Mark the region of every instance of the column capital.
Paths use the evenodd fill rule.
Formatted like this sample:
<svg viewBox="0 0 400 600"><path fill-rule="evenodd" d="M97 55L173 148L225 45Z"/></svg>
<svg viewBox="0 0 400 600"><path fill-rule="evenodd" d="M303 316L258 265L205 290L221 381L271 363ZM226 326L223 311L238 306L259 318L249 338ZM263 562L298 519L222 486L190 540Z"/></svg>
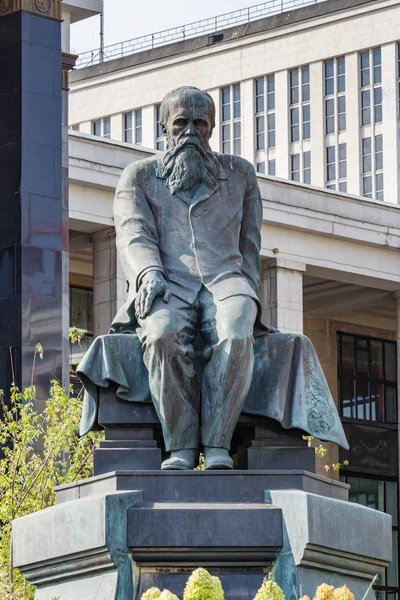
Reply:
<svg viewBox="0 0 400 600"><path fill-rule="evenodd" d="M44 17L61 20L61 0L0 0L0 17L4 17L12 13L21 11L33 13Z"/></svg>
<svg viewBox="0 0 400 600"><path fill-rule="evenodd" d="M62 52L62 89L69 92L69 79L68 74L75 66L76 61L78 57L78 55Z"/></svg>
<svg viewBox="0 0 400 600"><path fill-rule="evenodd" d="M296 271L304 273L306 270L306 265L304 262L292 260L276 256L278 257L267 259L262 260L262 270L273 268L282 268L287 270Z"/></svg>

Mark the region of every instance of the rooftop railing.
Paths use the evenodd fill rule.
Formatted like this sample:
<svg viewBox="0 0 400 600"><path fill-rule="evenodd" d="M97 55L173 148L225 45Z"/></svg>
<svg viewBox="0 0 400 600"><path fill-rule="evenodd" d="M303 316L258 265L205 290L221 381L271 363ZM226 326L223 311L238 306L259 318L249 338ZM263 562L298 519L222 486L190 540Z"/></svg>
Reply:
<svg viewBox="0 0 400 600"><path fill-rule="evenodd" d="M80 54L76 66L81 68L124 57L132 54L207 34L214 34L228 28L252 22L263 18L306 6L320 3L327 0L268 0L266 2L185 25L180 26L107 46L102 49L97 49Z"/></svg>

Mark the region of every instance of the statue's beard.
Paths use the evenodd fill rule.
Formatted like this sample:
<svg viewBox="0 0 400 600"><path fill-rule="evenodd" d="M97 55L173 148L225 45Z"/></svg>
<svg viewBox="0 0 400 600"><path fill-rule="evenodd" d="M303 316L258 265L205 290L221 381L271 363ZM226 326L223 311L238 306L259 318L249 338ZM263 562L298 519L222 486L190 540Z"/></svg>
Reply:
<svg viewBox="0 0 400 600"><path fill-rule="evenodd" d="M213 154L210 147L204 148L196 138L186 138L175 145L172 139L168 140L167 145L167 150L163 158L162 169L163 176L167 178L167 183L172 195L180 191L185 192L195 189L202 183L211 188L215 187L217 171L216 159Z"/></svg>

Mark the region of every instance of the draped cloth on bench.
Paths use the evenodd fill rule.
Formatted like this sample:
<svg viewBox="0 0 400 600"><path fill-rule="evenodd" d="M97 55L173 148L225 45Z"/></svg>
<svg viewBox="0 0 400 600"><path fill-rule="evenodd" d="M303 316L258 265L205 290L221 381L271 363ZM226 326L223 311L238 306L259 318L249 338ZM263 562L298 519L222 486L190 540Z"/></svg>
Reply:
<svg viewBox="0 0 400 600"><path fill-rule="evenodd" d="M256 338L254 344L255 362L251 386L244 406L243 413L267 417L278 421L284 429L297 428L318 439L335 443L347 449L348 445L338 413L314 348L309 339L303 335L274 333ZM143 352L141 343L136 334L112 334L98 337L94 341L78 367L77 372L85 388L80 430L81 436L100 427L97 420L99 388L106 388L112 383L117 385L117 397L128 402L152 402L149 388L148 373L143 361ZM199 364L198 371L201 378L201 368Z"/></svg>

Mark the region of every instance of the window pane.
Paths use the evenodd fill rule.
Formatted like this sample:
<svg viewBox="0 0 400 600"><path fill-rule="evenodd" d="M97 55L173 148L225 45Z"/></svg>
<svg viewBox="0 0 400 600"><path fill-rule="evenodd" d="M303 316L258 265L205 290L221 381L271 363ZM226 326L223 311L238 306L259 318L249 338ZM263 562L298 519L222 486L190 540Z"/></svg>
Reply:
<svg viewBox="0 0 400 600"><path fill-rule="evenodd" d="M264 96L260 96L256 97L256 113L259 113L264 111Z"/></svg>
<svg viewBox="0 0 400 600"><path fill-rule="evenodd" d="M361 60L361 68L364 69L368 68L369 66L369 51L365 51L367 52L362 52L360 56Z"/></svg>
<svg viewBox="0 0 400 600"><path fill-rule="evenodd" d="M387 586L398 586L398 531L392 531L392 562L388 564L387 571Z"/></svg>
<svg viewBox="0 0 400 600"><path fill-rule="evenodd" d="M241 114L241 107L240 102L235 102L234 105L234 119L236 119L240 118Z"/></svg>
<svg viewBox="0 0 400 600"><path fill-rule="evenodd" d="M346 160L342 161L339 161L339 178L342 179L346 177L347 175L347 165Z"/></svg>
<svg viewBox="0 0 400 600"><path fill-rule="evenodd" d="M309 102L310 100L310 85L308 84L302 86L302 101L305 102Z"/></svg>
<svg viewBox="0 0 400 600"><path fill-rule="evenodd" d="M226 88L222 88L222 103L223 105L231 103L230 102L230 87L224 87Z"/></svg>
<svg viewBox="0 0 400 600"><path fill-rule="evenodd" d="M325 94L326 96L333 95L334 93L334 79L332 78L325 80Z"/></svg>
<svg viewBox="0 0 400 600"><path fill-rule="evenodd" d="M383 190L383 175L381 172L380 174L376 174L375 180L376 184L376 191L379 192Z"/></svg>
<svg viewBox="0 0 400 600"><path fill-rule="evenodd" d="M274 159L268 161L268 169L269 175L274 176L276 175L276 160Z"/></svg>
<svg viewBox="0 0 400 600"><path fill-rule="evenodd" d="M275 80L274 75L271 75L267 77L267 87L268 93L274 92L275 90Z"/></svg>
<svg viewBox="0 0 400 600"><path fill-rule="evenodd" d="M234 138L237 139L241 137L241 123L239 122L234 122Z"/></svg>
<svg viewBox="0 0 400 600"><path fill-rule="evenodd" d="M364 349L358 347L356 351L356 370L357 374L368 375L369 371L368 348Z"/></svg>
<svg viewBox="0 0 400 600"><path fill-rule="evenodd" d="M273 130L268 132L268 148L274 148L276 144L276 141L275 130Z"/></svg>
<svg viewBox="0 0 400 600"><path fill-rule="evenodd" d="M135 123L136 127L141 127L142 125L142 111L141 109L135 111Z"/></svg>
<svg viewBox="0 0 400 600"><path fill-rule="evenodd" d="M346 128L346 115L344 114L340 114L338 117L338 130L340 131L344 131Z"/></svg>
<svg viewBox="0 0 400 600"><path fill-rule="evenodd" d="M298 69L295 69L290 71L290 87L298 86L299 80L299 73Z"/></svg>
<svg viewBox="0 0 400 600"><path fill-rule="evenodd" d="M291 128L291 142L295 142L299 141L299 126L297 125L292 127Z"/></svg>
<svg viewBox="0 0 400 600"><path fill-rule="evenodd" d="M391 381L397 381L397 376L396 372L397 368L396 363L396 345L393 341L392 343L386 341L385 346L385 379Z"/></svg>
<svg viewBox="0 0 400 600"><path fill-rule="evenodd" d="M339 182L339 191L344 192L346 193L347 191L347 182Z"/></svg>
<svg viewBox="0 0 400 600"><path fill-rule="evenodd" d="M256 79L255 85L256 87L256 96L264 95L264 78L259 78L261 79Z"/></svg>
<svg viewBox="0 0 400 600"><path fill-rule="evenodd" d="M311 167L311 152L304 152L303 157L303 165L305 169L307 169Z"/></svg>
<svg viewBox="0 0 400 600"><path fill-rule="evenodd" d="M310 105L305 105L302 110L303 114L303 121L310 121Z"/></svg>
<svg viewBox="0 0 400 600"><path fill-rule="evenodd" d="M396 388L394 387L386 386L385 391L385 421L393 423L397 423L398 420L397 413Z"/></svg>
<svg viewBox="0 0 400 600"><path fill-rule="evenodd" d="M379 379L384 379L383 351L383 344L381 341L372 339L370 342L371 360L371 377Z"/></svg>
<svg viewBox="0 0 400 600"><path fill-rule="evenodd" d="M310 139L310 123L308 122L303 124L303 139L305 140Z"/></svg>
<svg viewBox="0 0 400 600"><path fill-rule="evenodd" d="M311 169L305 169L304 171L303 180L304 178L304 183L309 184L311 184Z"/></svg>
<svg viewBox="0 0 400 600"><path fill-rule="evenodd" d="M291 156L291 167L292 171L299 171L300 169L300 155L298 154Z"/></svg>
<svg viewBox="0 0 400 600"><path fill-rule="evenodd" d="M370 176L363 178L363 195L367 197L372 197L372 177Z"/></svg>
<svg viewBox="0 0 400 600"><path fill-rule="evenodd" d="M355 367L354 361L355 339L353 336L341 335L341 367L342 373L345 372L353 374Z"/></svg>
<svg viewBox="0 0 400 600"><path fill-rule="evenodd" d="M355 411L354 384L353 380L341 380L340 384L342 417L353 418L356 416Z"/></svg>
<svg viewBox="0 0 400 600"><path fill-rule="evenodd" d="M230 104L228 104L222 106L222 121L225 122L229 121L230 119L231 112L230 108Z"/></svg>
<svg viewBox="0 0 400 600"><path fill-rule="evenodd" d="M327 166L327 181L335 181L336 179L336 171L335 164L331 164Z"/></svg>
<svg viewBox="0 0 400 600"><path fill-rule="evenodd" d="M256 169L257 173L264 174L265 174L265 162L258 162L256 165Z"/></svg>
<svg viewBox="0 0 400 600"><path fill-rule="evenodd" d="M103 121L104 132L103 135L105 137L110 137L110 118L105 118Z"/></svg>
<svg viewBox="0 0 400 600"><path fill-rule="evenodd" d="M132 114L131 112L124 115L124 122L125 130L132 129Z"/></svg>
<svg viewBox="0 0 400 600"><path fill-rule="evenodd" d="M367 419L366 403L368 405L368 414L369 412L369 398L368 383L365 381L356 381L357 406L356 409L356 418L361 419Z"/></svg>
<svg viewBox="0 0 400 600"><path fill-rule="evenodd" d="M291 121L291 125L294 125L299 123L299 108L292 108L290 111Z"/></svg>
<svg viewBox="0 0 400 600"><path fill-rule="evenodd" d="M334 114L334 100L332 99L328 99L330 100L326 100L325 106L326 112L326 116L333 116Z"/></svg>
<svg viewBox="0 0 400 600"><path fill-rule="evenodd" d="M335 161L335 146L331 146L327 148L327 163L334 163Z"/></svg>
<svg viewBox="0 0 400 600"><path fill-rule="evenodd" d="M398 522L397 485L395 482L386 481L386 512L392 516L392 525L397 527Z"/></svg>
<svg viewBox="0 0 400 600"><path fill-rule="evenodd" d="M368 156L364 156L362 160L363 169L363 173L367 173L371 172L371 155L366 155Z"/></svg>
<svg viewBox="0 0 400 600"><path fill-rule="evenodd" d="M374 421L384 421L383 408L383 400L384 388L383 384L371 382L370 386L371 390L370 405L370 413L365 416L366 419Z"/></svg>
<svg viewBox="0 0 400 600"><path fill-rule="evenodd" d="M329 78L334 76L334 61L332 60L330 60L325 62L325 78Z"/></svg>
<svg viewBox="0 0 400 600"><path fill-rule="evenodd" d="M125 130L124 139L125 142L128 143L133 143L132 140L132 129L127 129L129 130Z"/></svg>
<svg viewBox="0 0 400 600"><path fill-rule="evenodd" d="M99 119L98 121L94 121L92 124L92 131L93 135L97 136L101 136L101 122Z"/></svg>
<svg viewBox="0 0 400 600"><path fill-rule="evenodd" d="M326 134L334 133L335 128L334 121L334 117L328 117L326 120Z"/></svg>
<svg viewBox="0 0 400 600"><path fill-rule="evenodd" d="M346 145L344 142L343 144L339 144L339 161L346 160L347 154Z"/></svg>
<svg viewBox="0 0 400 600"><path fill-rule="evenodd" d="M222 138L223 142L226 142L230 140L230 125L228 124L222 126Z"/></svg>
<svg viewBox="0 0 400 600"><path fill-rule="evenodd" d="M233 100L236 104L236 102L240 102L240 84L237 84L233 86Z"/></svg>

